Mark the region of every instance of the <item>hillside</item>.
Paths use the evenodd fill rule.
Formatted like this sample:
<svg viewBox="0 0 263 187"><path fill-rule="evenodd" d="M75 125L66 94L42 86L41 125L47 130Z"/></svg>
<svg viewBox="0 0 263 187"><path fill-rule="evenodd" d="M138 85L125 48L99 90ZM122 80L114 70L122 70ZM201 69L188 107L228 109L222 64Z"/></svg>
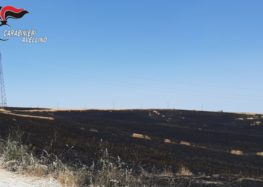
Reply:
<svg viewBox="0 0 263 187"><path fill-rule="evenodd" d="M214 180L221 178L229 182L243 178L245 182L247 178L262 179L263 175L263 115L257 114L246 114L215 112L187 111L179 110L66 110L36 109L28 108L8 108L0 110L0 136L6 137L13 131L18 129L24 132L23 137L23 142L31 146L37 153L43 150L54 153L60 157L64 162L73 163L90 164L97 158L100 151L107 148L110 154L116 157L118 156L131 167L136 170L142 167L148 171L169 169L175 172L183 166L197 176L210 176ZM253 183L254 186L262 185L261 180Z"/></svg>

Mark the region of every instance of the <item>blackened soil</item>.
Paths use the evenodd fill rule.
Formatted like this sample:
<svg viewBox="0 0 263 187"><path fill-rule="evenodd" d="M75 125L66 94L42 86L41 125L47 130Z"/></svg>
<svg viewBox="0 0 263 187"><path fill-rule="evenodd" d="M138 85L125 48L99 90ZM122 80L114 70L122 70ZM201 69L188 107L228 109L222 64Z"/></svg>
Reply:
<svg viewBox="0 0 263 187"><path fill-rule="evenodd" d="M263 115L255 115L215 112L184 111L182 110L141 110L103 111L99 110L77 111L49 111L41 109L6 108L13 113L18 114L47 117L53 117L55 120L40 119L6 114L0 112L0 133L2 137L6 137L11 131L18 129L24 131L23 141L33 147L36 151L45 149L58 155L66 161L69 162L89 164L93 160L97 158L101 150L107 148L112 156L120 156L120 158L134 168L142 167L148 170L163 170L164 167L177 171L182 165L188 168L196 175L235 175L246 177L261 178L263 175L263 157L258 153L263 152ZM146 135L152 140L140 139L136 139L131 136L134 133ZM230 154L231 150L238 150L241 155ZM169 139L171 143L164 143L164 139Z"/></svg>

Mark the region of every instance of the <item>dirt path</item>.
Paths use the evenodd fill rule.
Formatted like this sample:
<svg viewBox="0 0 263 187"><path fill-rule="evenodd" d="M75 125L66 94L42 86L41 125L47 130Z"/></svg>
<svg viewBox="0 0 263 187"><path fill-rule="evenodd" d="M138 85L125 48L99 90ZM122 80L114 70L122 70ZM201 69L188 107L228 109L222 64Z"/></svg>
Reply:
<svg viewBox="0 0 263 187"><path fill-rule="evenodd" d="M7 171L3 169L0 169L0 187L40 187L61 187L61 186L58 182L53 179L45 178L38 178L25 176L17 174Z"/></svg>

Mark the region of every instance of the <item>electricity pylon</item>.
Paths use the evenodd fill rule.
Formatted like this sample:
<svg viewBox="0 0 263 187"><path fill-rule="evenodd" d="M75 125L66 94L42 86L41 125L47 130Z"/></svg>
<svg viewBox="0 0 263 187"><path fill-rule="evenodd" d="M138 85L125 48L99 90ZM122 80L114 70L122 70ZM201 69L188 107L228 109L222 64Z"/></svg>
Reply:
<svg viewBox="0 0 263 187"><path fill-rule="evenodd" d="M5 107L7 106L7 102L5 88L4 76L3 71L2 59L2 55L0 51L0 93L1 91L0 96L1 96L0 107Z"/></svg>

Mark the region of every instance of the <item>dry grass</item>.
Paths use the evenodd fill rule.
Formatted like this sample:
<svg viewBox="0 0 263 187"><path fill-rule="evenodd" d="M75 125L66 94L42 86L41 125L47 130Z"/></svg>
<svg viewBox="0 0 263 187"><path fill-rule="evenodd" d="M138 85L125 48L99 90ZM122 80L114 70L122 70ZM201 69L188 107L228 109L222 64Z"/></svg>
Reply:
<svg viewBox="0 0 263 187"><path fill-rule="evenodd" d="M156 187L159 185L154 185L159 178L163 180L164 177L168 186L176 186L175 180L176 175L170 170L165 169L163 172L151 173L145 172L143 169L139 172L129 168L119 157L115 158L110 156L107 149L101 152L101 157L90 166L74 167L70 167L62 163L55 154L50 154L45 151L44 150L42 156L35 157L29 146L23 145L21 139L21 134L15 132L15 139L11 138L11 135L5 142L4 140L0 141L0 156L1 166L11 171L26 175L40 177L44 177L51 176L55 179L60 182L62 186L67 187L128 187L151 186ZM183 165L178 171L177 176L186 176L189 177L193 175L191 171Z"/></svg>
<svg viewBox="0 0 263 187"><path fill-rule="evenodd" d="M182 165L179 169L178 173L177 174L177 175L182 176L192 176L193 174L190 170L190 169L185 166Z"/></svg>
<svg viewBox="0 0 263 187"><path fill-rule="evenodd" d="M20 117L27 118L41 119L45 120L49 120L53 121L55 119L52 117L39 116L33 115L21 114L17 114L12 112L8 110L2 109L0 109L0 112L5 114L8 115Z"/></svg>
<svg viewBox="0 0 263 187"><path fill-rule="evenodd" d="M59 172L57 179L62 185L62 186L69 187L76 187L80 186L78 184L77 175L76 177L74 172L67 169L67 170Z"/></svg>
<svg viewBox="0 0 263 187"><path fill-rule="evenodd" d="M48 168L46 165L36 164L32 166L28 166L25 170L26 171L22 171L23 174L29 174L31 176L41 177L45 176L49 173Z"/></svg>
<svg viewBox="0 0 263 187"><path fill-rule="evenodd" d="M37 177L47 177L48 175L52 176L59 181L60 181L63 186L67 186L74 187L78 185L75 179L74 172L67 166L60 161L55 155L49 154L45 151L43 151L43 155L39 158L34 156L29 146L23 145L21 142L21 138L22 134L16 133L16 139L10 137L5 141L1 139L0 152L0 165L7 170L21 174L26 175Z"/></svg>
<svg viewBox="0 0 263 187"><path fill-rule="evenodd" d="M168 139L164 139L164 143L169 144L175 143L172 141L173 140Z"/></svg>
<svg viewBox="0 0 263 187"><path fill-rule="evenodd" d="M263 123L261 121L257 121L253 123L252 122L251 126L259 126Z"/></svg>
<svg viewBox="0 0 263 187"><path fill-rule="evenodd" d="M263 157L263 152L257 152L256 155L262 157Z"/></svg>
<svg viewBox="0 0 263 187"><path fill-rule="evenodd" d="M164 171L163 172L159 174L159 176L164 177L168 177L172 178L176 175L175 174L172 170L168 168L169 169L164 169Z"/></svg>
<svg viewBox="0 0 263 187"><path fill-rule="evenodd" d="M244 155L243 151L239 150L232 150L231 149L230 154L240 156Z"/></svg>
<svg viewBox="0 0 263 187"><path fill-rule="evenodd" d="M180 141L180 144L183 145L187 146L191 146L191 143L186 141Z"/></svg>
<svg viewBox="0 0 263 187"><path fill-rule="evenodd" d="M147 135L140 134L136 133L133 133L131 137L136 139L140 139L151 140L151 139L152 138Z"/></svg>

